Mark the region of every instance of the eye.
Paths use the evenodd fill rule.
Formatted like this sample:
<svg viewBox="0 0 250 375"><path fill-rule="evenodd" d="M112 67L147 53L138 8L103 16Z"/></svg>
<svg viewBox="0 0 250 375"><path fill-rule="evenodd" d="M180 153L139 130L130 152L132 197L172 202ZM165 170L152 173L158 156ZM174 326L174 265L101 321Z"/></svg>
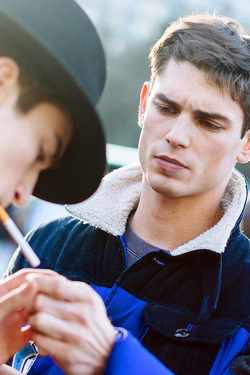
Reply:
<svg viewBox="0 0 250 375"><path fill-rule="evenodd" d="M173 108L169 106L164 105L156 104L156 106L159 112L163 114L175 114L177 112L176 109Z"/></svg>
<svg viewBox="0 0 250 375"><path fill-rule="evenodd" d="M44 162L45 160L45 153L43 149L40 149L36 159L37 162Z"/></svg>
<svg viewBox="0 0 250 375"><path fill-rule="evenodd" d="M206 128L211 131L217 131L221 129L221 127L211 122L205 120L201 120L200 122L202 125L203 126Z"/></svg>

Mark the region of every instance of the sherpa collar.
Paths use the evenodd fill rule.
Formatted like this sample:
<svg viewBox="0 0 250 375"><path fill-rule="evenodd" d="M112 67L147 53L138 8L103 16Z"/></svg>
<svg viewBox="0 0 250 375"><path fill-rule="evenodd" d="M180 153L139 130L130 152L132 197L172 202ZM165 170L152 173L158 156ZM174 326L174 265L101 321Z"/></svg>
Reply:
<svg viewBox="0 0 250 375"><path fill-rule="evenodd" d="M128 217L130 213L137 207L141 191L142 177L142 171L140 165L134 164L117 169L104 177L96 193L84 202L78 204L65 206L71 214L88 223L116 236L124 234ZM221 205L223 216L219 222L214 226L194 239L172 251L170 255L178 255L200 249L207 249L219 253L223 253L231 232L242 212L246 199L246 185L243 176L234 169L222 199Z"/></svg>

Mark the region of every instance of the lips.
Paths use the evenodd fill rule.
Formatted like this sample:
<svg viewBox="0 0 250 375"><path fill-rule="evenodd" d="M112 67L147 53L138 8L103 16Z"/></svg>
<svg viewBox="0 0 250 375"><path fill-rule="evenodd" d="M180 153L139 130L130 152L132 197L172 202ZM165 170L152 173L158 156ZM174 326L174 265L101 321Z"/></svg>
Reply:
<svg viewBox="0 0 250 375"><path fill-rule="evenodd" d="M158 155L160 156L156 156L156 159L163 162L172 164L172 165L176 165L176 167L185 168L189 168L184 164L182 163L178 160L165 155Z"/></svg>

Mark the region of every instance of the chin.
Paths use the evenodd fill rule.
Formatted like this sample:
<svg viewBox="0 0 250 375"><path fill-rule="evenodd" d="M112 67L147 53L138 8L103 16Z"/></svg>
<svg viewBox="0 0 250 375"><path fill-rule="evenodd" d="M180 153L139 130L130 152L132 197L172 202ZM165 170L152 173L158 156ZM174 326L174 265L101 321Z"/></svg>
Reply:
<svg viewBox="0 0 250 375"><path fill-rule="evenodd" d="M155 181L149 184L152 190L161 195L167 197L171 197L175 198L179 197L183 195L179 187L176 186L176 184L170 184L172 183L166 184L158 183Z"/></svg>

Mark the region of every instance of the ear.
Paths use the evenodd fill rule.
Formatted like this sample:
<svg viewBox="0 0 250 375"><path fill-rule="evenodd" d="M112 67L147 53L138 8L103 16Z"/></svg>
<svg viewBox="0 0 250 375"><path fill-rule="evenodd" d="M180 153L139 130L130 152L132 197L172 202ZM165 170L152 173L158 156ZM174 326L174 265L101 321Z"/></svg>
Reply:
<svg viewBox="0 0 250 375"><path fill-rule="evenodd" d="M150 82L145 82L141 91L140 100L139 110L138 121L138 125L143 128L145 109L146 111L147 100L149 95L150 87Z"/></svg>
<svg viewBox="0 0 250 375"><path fill-rule="evenodd" d="M250 130L248 130L243 138L243 145L239 154L237 158L237 161L240 163L247 163L250 159Z"/></svg>
<svg viewBox="0 0 250 375"><path fill-rule="evenodd" d="M19 67L15 60L11 58L7 57L0 57L0 90L8 91L6 90L8 90L14 86L12 85L16 85L18 81L19 73L20 72ZM7 94L6 92L4 93Z"/></svg>

